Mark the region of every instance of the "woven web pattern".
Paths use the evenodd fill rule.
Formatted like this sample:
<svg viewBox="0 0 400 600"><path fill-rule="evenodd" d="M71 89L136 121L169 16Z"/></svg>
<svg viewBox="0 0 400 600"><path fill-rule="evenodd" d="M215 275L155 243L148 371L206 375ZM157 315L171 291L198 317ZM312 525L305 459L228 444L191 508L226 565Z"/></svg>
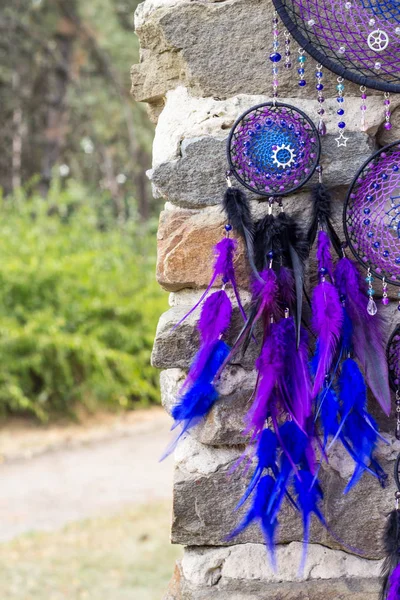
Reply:
<svg viewBox="0 0 400 600"><path fill-rule="evenodd" d="M349 193L345 208L345 230L348 241L354 253L363 264L368 267L380 278L385 277L388 283L400 285L400 144L397 143L380 151L365 165L353 183Z"/></svg>
<svg viewBox="0 0 400 600"><path fill-rule="evenodd" d="M390 381L391 385L394 390L400 389L400 326L397 326L389 342L387 355L388 361Z"/></svg>
<svg viewBox="0 0 400 600"><path fill-rule="evenodd" d="M372 0L354 0L350 2L342 0L274 0L275 5L286 26L300 44L318 61L337 74L367 87L396 92L400 92L400 2ZM369 36L382 37L381 42L375 45Z"/></svg>
<svg viewBox="0 0 400 600"><path fill-rule="evenodd" d="M288 194L300 187L311 177L318 163L320 150L319 136L314 126L308 117L293 107L280 104L266 104L254 108L240 117L232 129L228 145L228 157L232 172L242 184L256 193L267 196L280 196Z"/></svg>

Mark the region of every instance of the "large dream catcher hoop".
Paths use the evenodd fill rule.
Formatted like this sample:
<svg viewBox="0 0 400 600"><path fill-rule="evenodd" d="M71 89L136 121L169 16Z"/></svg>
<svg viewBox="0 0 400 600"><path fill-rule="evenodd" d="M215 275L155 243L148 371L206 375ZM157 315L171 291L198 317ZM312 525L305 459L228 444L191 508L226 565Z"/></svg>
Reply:
<svg viewBox="0 0 400 600"><path fill-rule="evenodd" d="M361 168L356 175L347 195L344 210L344 229L347 241L354 255L358 260L368 271L369 294L372 298L374 293L372 282L375 276L383 281L383 304L389 304L389 299L387 295L387 285L392 284L400 287L400 142L395 142L374 154Z"/></svg>
<svg viewBox="0 0 400 600"><path fill-rule="evenodd" d="M337 75L366 87L387 92L400 93L400 4L395 0L273 0L278 13L288 30L305 51L319 63Z"/></svg>

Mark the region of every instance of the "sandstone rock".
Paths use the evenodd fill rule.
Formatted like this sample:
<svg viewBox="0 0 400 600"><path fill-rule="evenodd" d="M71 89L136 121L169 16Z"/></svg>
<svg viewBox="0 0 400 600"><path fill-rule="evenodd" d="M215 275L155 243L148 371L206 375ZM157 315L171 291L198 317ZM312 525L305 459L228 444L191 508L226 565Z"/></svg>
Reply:
<svg viewBox="0 0 400 600"><path fill-rule="evenodd" d="M269 94L271 87L271 69L268 57L271 51L271 23L273 11L271 0L232 0L228 2L207 2L184 0L179 1L155 2L151 0L140 5L136 17L136 31L139 36L142 50L140 64L132 66L132 92L137 100L157 104L167 91L176 87L179 81L190 88L196 96L225 98L243 93L254 94ZM292 43L294 67L292 71L280 70L280 96L285 97L303 97L308 93L298 86L295 58L297 43ZM336 95L336 76L327 73L324 80L326 97ZM314 77L314 60L309 60L307 66L307 78L310 82ZM346 87L347 95L359 96L358 86L349 83ZM283 33L283 25L278 28Z"/></svg>
<svg viewBox="0 0 400 600"><path fill-rule="evenodd" d="M249 544L242 546L233 546L228 549L190 548L186 550L182 563L178 565L170 588L176 590L176 582L179 581L179 595L167 596L165 600L176 598L180 600L286 600L345 600L378 600L379 590L379 562L369 561L347 557L344 553L330 551L320 546L310 546L306 570L309 579L296 578L294 570L298 562L301 550L298 544L292 544L285 548L278 548L279 563L285 566L283 574L271 575L264 548L258 545Z"/></svg>
<svg viewBox="0 0 400 600"><path fill-rule="evenodd" d="M188 287L207 287L212 276L214 260L213 248L224 236L224 226L227 220L219 206L218 209L211 212L198 212L187 210L170 210L161 212L158 236L157 280L163 288L172 291ZM235 264L237 282L240 287L247 287L249 275L242 242L239 240ZM217 286L222 285L218 279Z"/></svg>
<svg viewBox="0 0 400 600"><path fill-rule="evenodd" d="M380 127L377 136L377 140L380 145L383 146L393 143L400 140L400 108L398 107L393 110L391 119L392 129L390 130L386 130L383 123Z"/></svg>
<svg viewBox="0 0 400 600"><path fill-rule="evenodd" d="M179 444L176 454L177 463L174 487L174 510L172 534L172 542L188 546L223 546L228 544L227 537L243 517L244 511L235 512L234 508L244 492L251 474L244 475L240 468L232 472L232 468L241 455L244 449L226 448L211 448L201 444L190 435ZM394 485L390 479L390 487L383 491L375 479L365 474L356 488L344 497L343 491L354 467L353 463L344 450L337 446L332 462L329 466L323 465L320 475L324 493L323 512L335 535L335 539L313 518L311 529L311 541L332 548L339 548L370 559L382 559L381 539L386 517L393 507ZM283 544L293 541L301 541L303 536L301 518L287 502L280 517L279 542ZM396 454L399 450L399 443L392 439L389 448L385 445L380 446L377 456L382 466L388 474L392 473ZM257 526L253 525L236 539L234 543L262 543L263 539Z"/></svg>

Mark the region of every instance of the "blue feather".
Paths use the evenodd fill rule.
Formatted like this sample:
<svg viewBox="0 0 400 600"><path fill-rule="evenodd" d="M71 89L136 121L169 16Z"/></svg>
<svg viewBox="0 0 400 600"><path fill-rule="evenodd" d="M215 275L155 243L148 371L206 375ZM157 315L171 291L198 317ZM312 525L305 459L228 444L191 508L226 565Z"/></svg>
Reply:
<svg viewBox="0 0 400 600"><path fill-rule="evenodd" d="M264 470L270 468L276 477L278 475L277 458L277 453L278 443L276 435L271 429L264 429L261 434L258 444L256 456L257 456L258 463L251 480L243 496L237 506L236 510L240 508L247 500L253 491L261 477Z"/></svg>
<svg viewBox="0 0 400 600"><path fill-rule="evenodd" d="M324 435L323 447L325 450L329 436L336 436L339 426L338 418L339 410L339 403L335 392L332 385L327 385L321 395L320 407L319 408L322 427Z"/></svg>
<svg viewBox="0 0 400 600"><path fill-rule="evenodd" d="M300 570L301 573L304 569L307 553L307 546L309 542L309 532L311 516L314 513L324 526L326 526L326 522L318 505L323 498L323 493L319 483L312 474L312 473L306 470L300 470L298 478L295 478L294 485L297 497L299 508L302 514L304 533L303 539L304 547Z"/></svg>
<svg viewBox="0 0 400 600"><path fill-rule="evenodd" d="M344 354L348 356L352 351L353 345L352 341L353 335L353 325L348 313L345 307L343 307L343 315L342 338L342 350Z"/></svg>
<svg viewBox="0 0 400 600"><path fill-rule="evenodd" d="M206 416L218 398L218 393L213 383L216 374L227 357L230 352L230 348L223 340L217 340L214 344L201 372L192 386L185 390L177 403L172 410L172 415L175 421L172 430L181 425L181 430L165 451L160 460L163 460L173 452L179 441L188 430Z"/></svg>

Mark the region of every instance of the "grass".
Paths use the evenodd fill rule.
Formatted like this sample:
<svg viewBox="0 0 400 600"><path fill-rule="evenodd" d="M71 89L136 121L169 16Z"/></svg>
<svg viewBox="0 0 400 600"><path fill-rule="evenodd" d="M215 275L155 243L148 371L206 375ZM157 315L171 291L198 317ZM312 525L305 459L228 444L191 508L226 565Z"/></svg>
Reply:
<svg viewBox="0 0 400 600"><path fill-rule="evenodd" d="M0 545L0 598L10 600L161 600L171 578L175 561L181 554L181 549L169 545L170 505L165 502L136 507L112 517L93 519L72 524L57 532L24 535L10 542Z"/></svg>

